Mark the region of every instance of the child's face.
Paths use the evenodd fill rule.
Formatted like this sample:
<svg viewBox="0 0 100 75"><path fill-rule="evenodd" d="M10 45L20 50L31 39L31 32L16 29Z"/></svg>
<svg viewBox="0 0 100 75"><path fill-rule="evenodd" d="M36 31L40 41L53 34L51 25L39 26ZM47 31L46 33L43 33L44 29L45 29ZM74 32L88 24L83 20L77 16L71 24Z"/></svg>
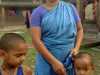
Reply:
<svg viewBox="0 0 100 75"><path fill-rule="evenodd" d="M21 64L22 64L23 60L24 61L27 51L27 45L23 43L19 43L16 47L16 49L13 49L11 50L7 53L6 54L4 61L5 62L10 65L13 66L17 66Z"/></svg>
<svg viewBox="0 0 100 75"><path fill-rule="evenodd" d="M92 75L93 71L92 73L92 67L90 63L89 61L88 63L88 59L87 61L86 59L87 63L84 63L82 60L78 59L76 60L75 61L74 66L75 64L75 69L76 75Z"/></svg>

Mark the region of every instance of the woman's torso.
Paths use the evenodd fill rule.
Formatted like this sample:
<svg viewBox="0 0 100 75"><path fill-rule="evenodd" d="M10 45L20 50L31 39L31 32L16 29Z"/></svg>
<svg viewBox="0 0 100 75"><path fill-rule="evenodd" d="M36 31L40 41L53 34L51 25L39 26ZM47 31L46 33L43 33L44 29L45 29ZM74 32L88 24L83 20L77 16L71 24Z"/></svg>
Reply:
<svg viewBox="0 0 100 75"><path fill-rule="evenodd" d="M33 19L37 19L37 17L36 16L38 16L40 17L39 21L36 21L40 23L38 23L37 24L35 20L33 20L33 23L31 25L33 24L39 26L41 29L41 35L42 33L41 39L44 43L45 45L48 49L49 50L54 54L52 55L56 55L54 56L58 57L60 56L57 54L62 54L68 55L66 53L72 48L74 47L75 39L76 35L76 31L74 27L76 27L71 24L70 16L69 11L70 10L65 11L67 8L67 7L64 7L65 4L66 6L67 4L69 10L70 6L70 4L68 3L68 4L62 2L62 0L60 5L62 6L61 9L62 10L59 10L52 12L54 13L50 12L53 11L54 8L56 10L56 7L54 7L51 11L48 11L45 7L41 6L40 6L34 10L34 12L33 11L32 16L35 16L35 17ZM73 15L73 19L76 15L75 14L71 14L71 18ZM34 15L34 13L39 13L36 15L36 14ZM63 7L64 9L64 11L66 12L63 12ZM59 8L59 4L58 6L57 8ZM61 56L65 56L63 55L59 55ZM74 22L75 24L76 19ZM48 20L48 21L46 20L47 18ZM48 14L49 12L49 16ZM58 12L59 14L57 14ZM58 15L60 14L60 16ZM50 23L47 23L48 22ZM56 56L57 55L58 55L58 56Z"/></svg>

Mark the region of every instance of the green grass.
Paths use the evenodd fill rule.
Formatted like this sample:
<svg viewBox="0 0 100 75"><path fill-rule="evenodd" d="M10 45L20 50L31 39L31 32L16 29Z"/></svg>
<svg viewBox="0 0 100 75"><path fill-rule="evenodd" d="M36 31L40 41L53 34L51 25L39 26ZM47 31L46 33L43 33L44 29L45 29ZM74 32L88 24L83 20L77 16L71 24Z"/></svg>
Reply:
<svg viewBox="0 0 100 75"><path fill-rule="evenodd" d="M35 61L35 57L36 53L35 49L31 49L33 48L29 49L28 54L27 52L26 60L24 62L25 65L27 65L33 69L34 69Z"/></svg>

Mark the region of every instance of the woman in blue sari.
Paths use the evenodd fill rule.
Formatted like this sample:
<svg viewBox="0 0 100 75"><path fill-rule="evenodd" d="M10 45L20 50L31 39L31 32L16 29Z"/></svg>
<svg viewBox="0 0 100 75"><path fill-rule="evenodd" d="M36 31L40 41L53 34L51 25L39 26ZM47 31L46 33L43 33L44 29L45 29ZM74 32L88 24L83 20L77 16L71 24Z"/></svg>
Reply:
<svg viewBox="0 0 100 75"><path fill-rule="evenodd" d="M72 4L63 2L64 1L56 0L44 0L45 3L36 8L32 13L31 18L30 25L31 23L31 29L30 27L32 38L33 44L37 51L36 61L35 74L36 75L75 75L74 70L73 64L71 59L72 57L72 55L76 55L79 51L80 45L82 41L83 35L83 30L79 16L75 8Z"/></svg>

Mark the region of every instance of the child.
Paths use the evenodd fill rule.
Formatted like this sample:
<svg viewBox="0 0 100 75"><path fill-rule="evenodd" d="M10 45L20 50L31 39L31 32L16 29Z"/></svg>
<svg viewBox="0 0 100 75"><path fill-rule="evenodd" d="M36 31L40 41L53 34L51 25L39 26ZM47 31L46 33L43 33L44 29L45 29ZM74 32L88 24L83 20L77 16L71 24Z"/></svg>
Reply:
<svg viewBox="0 0 100 75"><path fill-rule="evenodd" d="M27 45L24 39L19 35L15 33L7 33L3 35L0 40L0 53L2 57L3 61L3 63L0 67L0 75L32 75L32 72L30 68L26 66L23 66L22 63L24 61L27 51Z"/></svg>
<svg viewBox="0 0 100 75"><path fill-rule="evenodd" d="M93 65L91 57L92 56L87 53L81 53L77 54L74 58L74 63L76 75L93 75L93 69L94 71L93 66Z"/></svg>

